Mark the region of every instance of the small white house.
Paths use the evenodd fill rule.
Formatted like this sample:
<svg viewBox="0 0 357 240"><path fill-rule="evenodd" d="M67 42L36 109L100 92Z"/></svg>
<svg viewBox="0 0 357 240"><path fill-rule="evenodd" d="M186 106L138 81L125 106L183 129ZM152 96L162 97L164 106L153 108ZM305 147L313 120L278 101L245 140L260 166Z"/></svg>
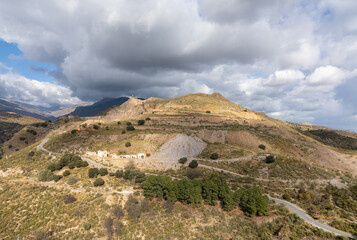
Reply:
<svg viewBox="0 0 357 240"><path fill-rule="evenodd" d="M97 154L99 158L107 157L108 155L107 151L98 151Z"/></svg>
<svg viewBox="0 0 357 240"><path fill-rule="evenodd" d="M118 159L120 157L118 155L114 154L112 156L113 159Z"/></svg>
<svg viewBox="0 0 357 240"><path fill-rule="evenodd" d="M135 158L136 160L137 156L138 155L131 155L130 158Z"/></svg>
<svg viewBox="0 0 357 240"><path fill-rule="evenodd" d="M95 152L87 151L86 150L85 155L90 156L94 156L98 153Z"/></svg>
<svg viewBox="0 0 357 240"><path fill-rule="evenodd" d="M138 153L138 158L140 159L144 159L146 156L146 154L144 153Z"/></svg>

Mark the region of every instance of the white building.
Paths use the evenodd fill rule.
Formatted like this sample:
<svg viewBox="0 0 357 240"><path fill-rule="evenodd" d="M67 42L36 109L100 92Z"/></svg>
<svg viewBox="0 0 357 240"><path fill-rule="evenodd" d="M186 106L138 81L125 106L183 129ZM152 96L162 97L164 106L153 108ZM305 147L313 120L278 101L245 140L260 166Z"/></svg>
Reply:
<svg viewBox="0 0 357 240"><path fill-rule="evenodd" d="M113 155L112 156L113 159L118 159L119 157L119 156L115 154Z"/></svg>
<svg viewBox="0 0 357 240"><path fill-rule="evenodd" d="M108 155L107 151L98 151L97 154L99 158L107 157Z"/></svg>
<svg viewBox="0 0 357 240"><path fill-rule="evenodd" d="M138 155L131 155L130 158L135 158L136 160L137 156Z"/></svg>
<svg viewBox="0 0 357 240"><path fill-rule="evenodd" d="M140 159L144 159L146 156L146 154L144 153L138 153L138 158Z"/></svg>
<svg viewBox="0 0 357 240"><path fill-rule="evenodd" d="M86 154L84 155L90 156L94 156L98 153L94 152L88 151L84 153Z"/></svg>

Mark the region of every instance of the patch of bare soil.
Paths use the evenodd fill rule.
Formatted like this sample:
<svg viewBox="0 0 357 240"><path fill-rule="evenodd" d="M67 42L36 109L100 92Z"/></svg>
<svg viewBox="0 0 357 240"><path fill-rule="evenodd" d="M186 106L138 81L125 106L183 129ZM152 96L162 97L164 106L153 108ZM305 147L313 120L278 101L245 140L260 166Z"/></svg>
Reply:
<svg viewBox="0 0 357 240"><path fill-rule="evenodd" d="M267 148L268 151L270 149L269 144L259 139L259 138L252 134L246 131L229 131L227 135L226 139L229 144L236 144L249 147L257 147L261 144L264 144Z"/></svg>
<svg viewBox="0 0 357 240"><path fill-rule="evenodd" d="M219 143L224 144L226 140L227 132L226 130L209 130L205 129L198 132L198 137L205 140L210 142L213 143Z"/></svg>
<svg viewBox="0 0 357 240"><path fill-rule="evenodd" d="M162 145L158 152L153 155L153 158L157 158L164 162L168 161L172 161L177 162L178 159L182 157L194 157L200 154L205 148L207 144L197 137L193 136L189 136L182 134L177 134L174 138Z"/></svg>
<svg viewBox="0 0 357 240"><path fill-rule="evenodd" d="M324 146L316 144L315 146L315 150L311 152L310 158L316 160L320 165L325 166L332 169L337 169L335 170L350 172L353 176L357 176L357 156L355 155L350 155L336 152Z"/></svg>
<svg viewBox="0 0 357 240"><path fill-rule="evenodd" d="M142 134L144 135L139 135L138 138L143 140L146 141L153 142L158 144L161 145L165 143L170 140L176 136L176 134Z"/></svg>

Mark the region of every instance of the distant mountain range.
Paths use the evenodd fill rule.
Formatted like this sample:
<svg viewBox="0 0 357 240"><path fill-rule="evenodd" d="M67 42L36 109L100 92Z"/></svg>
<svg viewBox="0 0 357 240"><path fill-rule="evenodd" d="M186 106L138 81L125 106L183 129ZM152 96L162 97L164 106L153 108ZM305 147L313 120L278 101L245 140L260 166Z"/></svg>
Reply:
<svg viewBox="0 0 357 240"><path fill-rule="evenodd" d="M81 106L77 107L74 111L70 113L71 115L76 116L84 117L95 116L105 111L114 106L123 104L125 102L130 98L126 97L120 97L118 98L105 98L89 106Z"/></svg>
<svg viewBox="0 0 357 240"><path fill-rule="evenodd" d="M6 100L0 99L0 112L12 112L26 116L34 117L35 118L45 120L53 120L59 117L70 114L74 116L86 117L95 116L99 114L104 112L114 106L120 105L130 99L126 97L120 97L118 98L105 98L93 104L88 103L86 104L75 105L70 107L54 108L46 108L37 106L33 106L29 104L16 102L11 102Z"/></svg>
<svg viewBox="0 0 357 240"><path fill-rule="evenodd" d="M12 112L26 116L28 116L33 117L38 119L47 120L54 119L54 117L49 114L43 112L33 108L26 107L17 103L11 102L4 100L0 99L0 112Z"/></svg>

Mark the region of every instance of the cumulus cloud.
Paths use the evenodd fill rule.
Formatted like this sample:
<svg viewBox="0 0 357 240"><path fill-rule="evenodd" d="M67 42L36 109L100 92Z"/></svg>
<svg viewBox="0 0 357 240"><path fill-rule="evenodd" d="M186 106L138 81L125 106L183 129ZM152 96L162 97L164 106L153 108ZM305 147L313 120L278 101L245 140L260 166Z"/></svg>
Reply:
<svg viewBox="0 0 357 240"><path fill-rule="evenodd" d="M0 25L0 38L12 43L16 43L26 58L55 65L57 70L47 72L57 84L64 86L61 92L68 92L63 97L75 96L83 100L97 100L103 97L115 97L125 95L148 97L172 97L192 92L221 92L231 100L256 110L265 111L286 120L296 121L309 120L324 123L323 119L328 118L330 126L338 127L339 115L343 114L351 123L357 110L349 102L355 100L353 93L343 94L352 88L356 89L354 72L357 67L357 23L355 14L357 7L354 0L333 1L329 0L306 1L278 0L267 1L263 0L229 0L222 2L210 0L170 1L151 0L140 2L124 0L82 1L78 0L62 1L19 0L0 2Z"/></svg>
<svg viewBox="0 0 357 240"><path fill-rule="evenodd" d="M30 103L37 106L47 107L47 108L55 106L70 106L76 104L82 103L82 101L76 97L72 97L72 92L70 89L50 83L46 82L41 82L34 80L28 79L22 76L17 74L8 73L6 74L0 74L0 96L5 99L12 100L21 101L25 103Z"/></svg>

